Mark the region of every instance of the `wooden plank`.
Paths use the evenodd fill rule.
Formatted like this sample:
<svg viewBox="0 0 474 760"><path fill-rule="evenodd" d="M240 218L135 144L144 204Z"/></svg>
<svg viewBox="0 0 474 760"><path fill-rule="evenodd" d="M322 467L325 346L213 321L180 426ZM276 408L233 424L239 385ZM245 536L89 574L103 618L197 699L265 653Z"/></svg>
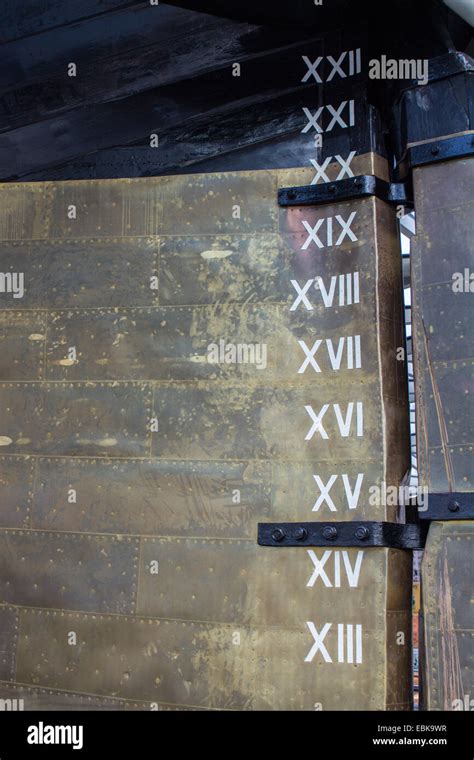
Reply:
<svg viewBox="0 0 474 760"><path fill-rule="evenodd" d="M24 179L28 181L152 176L200 172L245 171L273 168L308 167L315 154L313 144L302 131L305 126L301 108L309 103L304 94L290 93L255 103L238 103L236 107L201 115L168 128L160 129L160 146L158 150L149 147L149 140L136 142L129 147L120 145L94 152L60 164L35 171L30 167L25 167ZM378 124L374 109L356 96L355 105L358 114L356 136L352 131L335 129L325 136L325 154L347 156L353 150L359 150L363 156L373 149L383 156L386 151L374 128ZM265 120L261 116L263 107L265 111Z"/></svg>
<svg viewBox="0 0 474 760"><path fill-rule="evenodd" d="M160 147L150 147L150 135L155 134L166 142L168 129L175 132L168 137L176 150L177 136L188 125L193 128L193 119L200 118L199 134L208 140L207 130L212 126L214 136L211 142L213 156L241 145L246 133L252 136L250 143L260 142L262 130L267 138L302 130L308 124L302 108L307 107L316 110L322 98L317 89L310 96L305 85L300 83L281 90L276 90L266 70L267 89L251 77L240 77L240 84L234 86L229 83L232 76L230 69L201 75L195 79L152 89L120 100L88 105L43 121L26 125L0 134L0 161L3 179L10 179L32 173L93 151L136 143L152 152L152 161L159 161ZM367 110L367 104L357 98L357 84L332 89L328 103L338 106L343 101L354 100L355 108L362 113ZM368 129L360 127L362 140L353 135L362 153L370 150ZM344 142L348 140L347 129L337 123L327 135L334 138L342 133ZM178 153L171 157L175 164L182 165L190 161ZM186 140L186 147L196 161L196 145ZM332 119L328 110L324 112L324 128L328 127ZM201 150L200 158L209 157L209 151ZM364 119L356 115L356 124L365 124ZM262 109L265 109L266 118L262 120ZM51 140L51 135L57 135L58 139ZM293 120L289 128L287 118ZM169 155L165 165L171 164ZM68 178L63 172L62 179Z"/></svg>
<svg viewBox="0 0 474 760"><path fill-rule="evenodd" d="M36 34L55 27L60 27L99 13L106 13L110 15L111 11L129 6L137 5L136 0L100 0L99 4L94 0L79 0L73 3L65 3L60 0L46 0L39 5L35 0L24 0L21 5L3 4L0 13L1 42Z"/></svg>
<svg viewBox="0 0 474 760"><path fill-rule="evenodd" d="M47 608L60 608L113 613L132 613L135 608L135 600L139 546L138 539L127 537L100 536L36 531L0 530L0 575L2 579L2 600L9 604Z"/></svg>
<svg viewBox="0 0 474 760"><path fill-rule="evenodd" d="M21 91L25 85L37 82L43 96L46 82L54 89L62 81L63 91L67 92L66 84L82 86L83 77L90 76L100 63L105 67L100 70L99 83L89 82L92 88L91 99L101 86L100 81L112 83L111 76L123 81L127 79L123 70L128 63L133 66L127 76L129 83L135 79L150 77L154 74L147 70L152 60L148 55L154 52L158 68L170 64L165 41L172 46L170 51L172 55L179 52L179 40L194 28L197 48L205 30L209 33L219 27L227 30L230 44L237 34L241 36L245 30L252 31L257 27L224 21L215 17L171 7L163 3L158 7L140 3L131 6L116 10L112 9L85 18L74 23L43 30L37 34L3 44L5 68L0 75L0 88L2 92ZM72 81L67 75L68 62L76 63L78 76ZM139 59L134 67L131 63L131 51L135 51ZM229 34L231 29L236 30L236 35ZM139 56L140 45L144 57Z"/></svg>
<svg viewBox="0 0 474 760"><path fill-rule="evenodd" d="M286 63L289 54L296 60L305 54L314 58L325 49L338 56L339 40L330 37L314 39L286 31L237 23L202 14L168 7L163 4L158 8L145 6L121 13L103 15L75 25L4 45L5 68L0 78L0 110L3 131L51 117L88 103L121 98L146 90L197 77L212 70L216 88L220 87L220 81L226 78L238 99L258 82L263 93L269 86L269 73L273 70L273 80L278 79L281 92L294 83L293 73ZM238 61L243 70L240 77L232 77L232 64ZM76 76L68 77L68 61L76 64ZM187 44L191 33L194 39L192 48Z"/></svg>

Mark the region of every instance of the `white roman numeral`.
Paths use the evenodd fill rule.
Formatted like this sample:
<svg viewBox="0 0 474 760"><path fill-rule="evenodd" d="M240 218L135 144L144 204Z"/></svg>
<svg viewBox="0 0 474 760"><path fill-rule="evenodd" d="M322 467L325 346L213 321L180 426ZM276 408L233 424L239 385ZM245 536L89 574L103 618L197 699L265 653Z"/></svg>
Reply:
<svg viewBox="0 0 474 760"><path fill-rule="evenodd" d="M317 133L330 132L337 124L343 128L351 127L355 125L355 113L354 100L343 101L336 107L331 105L321 106L313 113L306 107L302 108L308 122L300 132L307 133L313 128ZM325 127L322 127L319 121L323 113L329 112L330 119ZM345 111L349 112L346 117Z"/></svg>
<svg viewBox="0 0 474 760"><path fill-rule="evenodd" d="M302 223L309 235L300 249L306 250L312 242L319 248L330 247L334 245L333 241L333 219L335 219L342 229L337 240L336 239L335 246L339 246L347 236L353 242L359 240L352 230L351 225L355 218L357 213L355 211L350 214L348 219L344 220L340 215L319 219L313 227L305 220L302 220ZM323 243L317 233L324 224L326 229L326 241Z"/></svg>
<svg viewBox="0 0 474 760"><path fill-rule="evenodd" d="M333 275L330 280L330 284L327 289L321 275L309 280L301 287L295 279L290 281L298 296L290 307L290 311L296 311L301 303L307 310L313 310L313 306L310 301L307 294L312 285L314 285L314 289L320 292L325 308L333 307L336 291L338 295L337 301L339 306L355 304L360 302L359 285L359 272L355 272L344 275Z"/></svg>
<svg viewBox="0 0 474 760"><path fill-rule="evenodd" d="M355 177L350 167L350 164L355 156L357 151L351 151L346 159L344 159L339 155L334 156L334 159L340 164L341 168L336 178L336 181L346 177ZM316 170L316 173L311 182L312 185L317 184L320 178L325 182L329 182L331 181L326 172L327 167L329 166L333 157L329 156L324 161L322 165L319 165L315 159L310 159L310 162Z"/></svg>
<svg viewBox="0 0 474 760"><path fill-rule="evenodd" d="M354 408L354 402L349 402L344 417L339 404L331 404L333 409L340 434L343 438L349 437L352 425ZM323 439L328 439L329 437L322 423L323 418L331 405L326 404L321 408L320 413L316 415L311 405L305 405L305 409L312 420L313 424L305 437L305 440L311 440L315 432L319 432ZM355 402L356 416L356 437L363 437L363 402Z"/></svg>
<svg viewBox="0 0 474 760"><path fill-rule="evenodd" d="M360 664L363 662L362 651L362 624L349 624L337 623L337 663ZM313 643L310 650L305 658L304 662L312 662L317 652L320 652L325 662L330 663L334 662L332 658L323 642L332 626L332 623L325 623L320 632L316 629L315 623L307 620L306 624L313 638Z"/></svg>
<svg viewBox="0 0 474 760"><path fill-rule="evenodd" d="M341 366L344 349L346 350L346 363L348 369L361 369L361 354L360 335L339 338L337 344L337 350L335 351L332 339L325 339L326 347L331 367L334 371L338 371ZM308 366L311 365L315 372L319 373L322 371L314 357L323 342L323 339L317 339L310 350L304 341L297 340L306 357L304 361L298 370L298 374L303 374Z"/></svg>
<svg viewBox="0 0 474 760"><path fill-rule="evenodd" d="M358 664L362 664L362 627L359 623L355 627L355 661L354 658L354 626L351 624L338 624L338 662L342 663L346 662L350 664L354 663Z"/></svg>
<svg viewBox="0 0 474 760"><path fill-rule="evenodd" d="M305 658L305 662L311 662L318 651L320 650L325 662L333 662L326 648L323 643L324 639L332 625L331 623L326 623L320 633L317 630L313 622L307 620L306 624L308 627L313 638L314 642L308 654Z"/></svg>
<svg viewBox="0 0 474 760"><path fill-rule="evenodd" d="M302 58L308 69L301 80L302 83L307 82L312 76L317 83L328 82L332 80L336 74L341 78L345 78L361 72L361 48L355 50L345 51L340 54L337 60L331 55L325 56L327 62L331 64L331 70L326 78L322 78L317 70L325 57L320 56L313 62L304 54ZM346 60L346 56L348 60L348 68L346 73L342 65Z"/></svg>
<svg viewBox="0 0 474 760"><path fill-rule="evenodd" d="M330 511L336 512L337 508L329 494L331 489L338 478L338 474L332 474L325 485L319 475L312 475L317 485L320 490L320 494L311 511L318 511L322 504L326 503ZM364 477L363 473L358 473L356 481L352 490L348 474L341 475L348 508L352 510L357 508L360 492Z"/></svg>
<svg viewBox="0 0 474 760"><path fill-rule="evenodd" d="M306 585L308 587L312 588L319 577L326 588L341 588L341 556L343 561L347 582L350 588L357 588L364 554L362 550L358 551L356 556L354 569L351 564L349 554L346 550L326 550L320 560L313 550L306 550L314 566L313 572ZM332 554L334 562L334 584L330 579L324 568Z"/></svg>

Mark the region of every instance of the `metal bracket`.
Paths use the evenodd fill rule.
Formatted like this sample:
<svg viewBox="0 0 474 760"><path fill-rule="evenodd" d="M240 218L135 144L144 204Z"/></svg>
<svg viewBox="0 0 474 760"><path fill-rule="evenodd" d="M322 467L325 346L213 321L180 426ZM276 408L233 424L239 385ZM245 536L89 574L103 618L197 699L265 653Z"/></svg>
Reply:
<svg viewBox="0 0 474 760"><path fill-rule="evenodd" d="M280 206L311 206L357 199L374 196L388 203L408 205L413 205L411 192L405 183L389 183L373 175L361 175L354 177L320 184L282 188L278 192L278 202Z"/></svg>
<svg viewBox="0 0 474 760"><path fill-rule="evenodd" d="M422 508L418 507L418 516L420 520L427 521L468 520L474 520L474 492L448 492L446 493L428 493L426 504Z"/></svg>
<svg viewBox="0 0 474 760"><path fill-rule="evenodd" d="M443 161L469 157L474 155L474 133L470 133L450 138L436 140L409 147L403 159L398 165L395 172L397 178L405 177L413 168Z"/></svg>
<svg viewBox="0 0 474 760"><path fill-rule="evenodd" d="M258 523L258 544L262 546L279 547L315 546L320 547L334 546L343 547L380 547L411 550L424 548L428 527L427 523L422 524L416 523L403 524L372 521L355 521L353 522L340 522L262 523Z"/></svg>

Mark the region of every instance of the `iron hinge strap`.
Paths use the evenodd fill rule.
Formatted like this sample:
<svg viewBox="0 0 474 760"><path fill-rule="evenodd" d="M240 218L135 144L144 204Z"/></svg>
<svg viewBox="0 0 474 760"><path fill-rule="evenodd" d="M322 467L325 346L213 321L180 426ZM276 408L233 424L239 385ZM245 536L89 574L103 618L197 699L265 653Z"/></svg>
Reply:
<svg viewBox="0 0 474 760"><path fill-rule="evenodd" d="M258 544L262 546L277 547L291 547L306 546L325 547L329 546L346 547L379 547L414 550L423 548L425 544L429 523L416 523L402 524L386 522L368 521L347 522L320 522L264 523L258 523Z"/></svg>
<svg viewBox="0 0 474 760"><path fill-rule="evenodd" d="M410 187L403 182L393 183L387 182L374 175L360 175L355 177L319 184L282 188L278 192L278 202L280 206L313 206L350 200L360 199L365 197L374 196L388 203L409 205L413 204Z"/></svg>
<svg viewBox="0 0 474 760"><path fill-rule="evenodd" d="M427 497L422 499L421 504L418 505L418 516L420 520L428 521L469 520L474 520L474 492L452 492L438 493L428 492Z"/></svg>

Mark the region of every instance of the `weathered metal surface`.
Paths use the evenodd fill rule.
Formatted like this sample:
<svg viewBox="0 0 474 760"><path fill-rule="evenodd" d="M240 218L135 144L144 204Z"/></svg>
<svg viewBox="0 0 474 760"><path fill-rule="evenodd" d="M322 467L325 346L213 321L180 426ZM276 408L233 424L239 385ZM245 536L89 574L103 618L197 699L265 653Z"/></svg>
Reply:
<svg viewBox="0 0 474 760"><path fill-rule="evenodd" d="M11 453L98 456L102 455L131 456L149 453L149 436L148 432L152 403L152 387L143 384L69 383L0 383L0 406L2 410L0 442L3 451Z"/></svg>
<svg viewBox="0 0 474 760"><path fill-rule="evenodd" d="M102 311L100 323L91 323L89 310L50 313L46 374L48 380L165 380L191 382L200 380L221 381L245 381L251 386L268 384L270 380L276 384L292 381L305 357L297 340L305 337L308 328L321 332L336 345L342 328L348 325L343 318L332 320L319 309L310 318L297 312L288 325L288 305L216 305L206 307L175 307ZM266 345L265 354L256 353L256 363L216 364L208 361L208 345L219 344L224 330L226 342L235 344ZM368 357L365 366L367 380L376 380L377 370L376 334L366 331L366 324L372 310L369 306L350 321L351 334L363 335L365 351ZM330 379L330 354L317 359L323 374L320 385L334 384L335 380ZM338 379L341 384L347 383L348 366L340 368ZM312 376L306 371L299 380L300 385L310 385ZM71 346L76 349L76 360L67 362L67 353Z"/></svg>
<svg viewBox="0 0 474 760"><path fill-rule="evenodd" d="M472 710L474 689L474 602L473 591L474 557L473 548L474 530L472 521L432 523L422 565L422 590L424 625L424 697L426 710Z"/></svg>
<svg viewBox="0 0 474 760"><path fill-rule="evenodd" d="M15 457L11 456L6 457L0 456L0 520L2 528L17 528L28 527L30 518L30 510L33 493L35 466L35 460L24 456Z"/></svg>
<svg viewBox="0 0 474 760"><path fill-rule="evenodd" d="M153 277L157 277L159 239L155 237L135 238L132 247L122 238L102 238L97 237L62 240L13 241L2 244L2 271L22 272L26 285L24 295L21 299L8 295L8 309L66 309L153 306L157 301L157 289L150 287ZM36 312L28 317L45 320L48 315ZM23 313L18 319L27 319Z"/></svg>
<svg viewBox="0 0 474 760"><path fill-rule="evenodd" d="M36 459L36 477L32 526L45 529L124 534L218 536L254 539L257 520L269 517L271 506L271 464L267 462L204 462L159 460L155 459L132 460L72 458L41 458ZM77 495L76 503L70 503L67 496L71 488Z"/></svg>
<svg viewBox="0 0 474 760"><path fill-rule="evenodd" d="M0 270L25 261L25 295L20 307L7 292L0 295L6 325L13 314L21 326L40 314L43 328L41 377L30 357L22 357L22 377L0 384L2 461L6 502L0 522L9 560L0 576L8 582L1 600L17 607L20 621L15 678L33 705L80 705L91 696L90 710L118 701L123 710L157 703L165 709L393 709L409 705L410 555L390 549L270 550L256 544L258 521L396 519L397 507L384 499L383 484L398 485L407 468L407 423L404 364L395 357L402 342L401 275L394 211L374 198L316 209L277 209L277 187L311 181L313 171L297 169L100 182L46 184L6 188ZM265 347L265 360L210 362L208 348L221 342ZM22 337L8 342L2 366L10 378L23 348ZM28 220L18 226L14 215L29 205ZM322 247L307 232L318 224ZM311 362L307 355L317 339L322 341ZM319 429L308 410L325 417ZM363 160L373 168L381 162L372 155ZM315 646L315 630L325 646ZM305 302L298 294L308 283ZM67 216L72 203L77 218ZM48 280L54 287L48 303Z"/></svg>
<svg viewBox="0 0 474 760"><path fill-rule="evenodd" d="M41 380L44 376L44 347L46 323L45 316L40 313L23 313L0 312L0 381L11 380ZM11 356L15 357L12 363Z"/></svg>
<svg viewBox="0 0 474 760"><path fill-rule="evenodd" d="M0 574L2 590L2 601L23 606L61 608L103 612L130 613L134 612L138 564L139 542L138 538L71 534L55 532L1 530L0 535Z"/></svg>
<svg viewBox="0 0 474 760"><path fill-rule="evenodd" d="M15 663L18 629L18 619L19 613L17 609L13 607L9 607L2 604L0 607L0 678L4 680L13 680L15 676Z"/></svg>
<svg viewBox="0 0 474 760"><path fill-rule="evenodd" d="M14 684L0 680L0 712L11 711L36 710L65 711L70 710L101 711L145 710L149 711L153 709L166 710L168 706L161 704L153 705L149 702L125 700L93 696L77 693L58 690L38 688L18 684Z"/></svg>
<svg viewBox="0 0 474 760"><path fill-rule="evenodd" d="M417 233L412 249L413 267L413 327L417 412L417 444L420 484L437 493L473 491L473 421L471 396L474 385L472 373L474 348L471 316L474 215L474 159L468 158L420 167L414 171ZM427 709L472 710L471 695L474 691L473 628L473 602L470 598L473 584L472 522L431 523L422 569L424 627L423 676L424 701Z"/></svg>
<svg viewBox="0 0 474 760"><path fill-rule="evenodd" d="M474 258L474 202L474 159L458 160L419 168L413 172L417 219L417 233L413 245L413 333L417 404L418 436L418 466L422 484L436 492L472 490L473 417L470 413L473 384L472 372L474 349L470 310L472 284L469 278Z"/></svg>

